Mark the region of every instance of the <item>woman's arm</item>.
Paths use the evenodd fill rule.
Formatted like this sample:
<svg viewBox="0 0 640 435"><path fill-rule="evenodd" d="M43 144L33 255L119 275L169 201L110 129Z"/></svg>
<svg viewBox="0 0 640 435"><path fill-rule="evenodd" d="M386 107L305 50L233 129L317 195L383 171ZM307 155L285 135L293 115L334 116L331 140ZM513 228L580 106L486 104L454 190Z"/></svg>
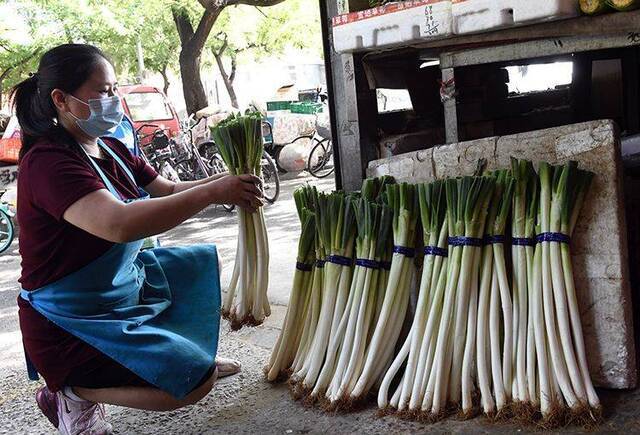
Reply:
<svg viewBox="0 0 640 435"><path fill-rule="evenodd" d="M177 183L169 180L159 175L151 183L143 188L154 198L167 196L188 190L194 187L209 183L228 175L227 173L222 173L220 174L215 174L207 178L195 181L177 182Z"/></svg>
<svg viewBox="0 0 640 435"><path fill-rule="evenodd" d="M64 213L63 218L70 223L98 237L117 243L123 243L137 240L164 232L175 227L199 212L211 204L234 204L251 211L262 205L261 193L256 184L260 182L259 178L249 175L228 176L196 186L181 192L164 197L126 203L118 200L105 189L95 191L83 197L70 206Z"/></svg>

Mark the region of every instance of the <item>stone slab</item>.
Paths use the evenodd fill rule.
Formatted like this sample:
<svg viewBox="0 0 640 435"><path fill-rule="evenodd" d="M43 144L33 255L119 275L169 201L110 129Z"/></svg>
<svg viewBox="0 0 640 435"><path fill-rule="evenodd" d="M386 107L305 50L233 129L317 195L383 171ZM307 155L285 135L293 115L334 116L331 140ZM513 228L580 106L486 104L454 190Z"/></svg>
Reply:
<svg viewBox="0 0 640 435"><path fill-rule="evenodd" d="M629 268L622 171L618 130L612 121L603 120L501 137L495 137L442 146L427 150L409 153L371 162L367 171L368 176L394 175L397 180L415 183L464 175L473 175L479 158L486 158L488 170L510 167L510 157L560 164L575 159L581 168L594 172L596 176L586 201L572 241L573 263L590 371L597 386L612 388L634 388L637 383L637 375Z"/></svg>

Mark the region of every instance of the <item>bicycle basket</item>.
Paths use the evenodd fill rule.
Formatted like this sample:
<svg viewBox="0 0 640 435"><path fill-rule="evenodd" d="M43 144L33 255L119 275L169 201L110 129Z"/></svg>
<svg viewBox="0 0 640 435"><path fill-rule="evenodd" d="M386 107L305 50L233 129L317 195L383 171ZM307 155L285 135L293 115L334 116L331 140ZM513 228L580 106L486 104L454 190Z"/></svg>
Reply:
<svg viewBox="0 0 640 435"><path fill-rule="evenodd" d="M156 151L166 149L169 145L169 139L167 135L163 132L161 131L157 131L159 132L154 133L153 138L151 144L154 150Z"/></svg>

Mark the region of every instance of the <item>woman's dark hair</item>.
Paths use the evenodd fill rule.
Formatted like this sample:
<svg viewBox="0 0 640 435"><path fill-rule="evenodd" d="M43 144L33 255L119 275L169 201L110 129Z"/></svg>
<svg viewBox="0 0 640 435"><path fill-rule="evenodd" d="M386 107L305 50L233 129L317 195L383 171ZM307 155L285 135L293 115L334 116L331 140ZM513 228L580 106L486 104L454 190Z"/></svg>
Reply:
<svg viewBox="0 0 640 435"><path fill-rule="evenodd" d="M108 59L101 50L93 46L84 44L64 44L56 47L46 52L41 58L37 72L14 87L11 94L16 115L21 129L22 145L20 153L21 159L35 143L43 139L71 147L75 145L75 141L70 135L57 121L57 112L50 93L55 89L59 89L67 93L73 93L87 81L99 63Z"/></svg>

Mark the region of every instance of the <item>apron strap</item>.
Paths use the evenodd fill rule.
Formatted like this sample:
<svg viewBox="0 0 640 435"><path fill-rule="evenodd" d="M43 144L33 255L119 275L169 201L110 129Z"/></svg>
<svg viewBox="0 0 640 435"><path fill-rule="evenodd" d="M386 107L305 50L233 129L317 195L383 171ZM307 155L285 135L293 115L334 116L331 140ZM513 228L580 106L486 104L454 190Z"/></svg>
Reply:
<svg viewBox="0 0 640 435"><path fill-rule="evenodd" d="M108 153L116 162L127 175L130 179L133 184L137 186L137 183L132 173L128 167L116 153L99 138L97 141L100 147Z"/></svg>
<svg viewBox="0 0 640 435"><path fill-rule="evenodd" d="M26 365L27 370L29 379L32 381L37 381L40 379L37 370L33 364L25 348L24 350Z"/></svg>
<svg viewBox="0 0 640 435"><path fill-rule="evenodd" d="M80 147L87 157L93 167L109 191L117 198L123 201L125 200L113 185L103 171L95 161L93 157L92 158L81 145ZM127 166L117 154L100 139L97 140L99 146L108 153L121 168L136 187L138 186L133 175Z"/></svg>

